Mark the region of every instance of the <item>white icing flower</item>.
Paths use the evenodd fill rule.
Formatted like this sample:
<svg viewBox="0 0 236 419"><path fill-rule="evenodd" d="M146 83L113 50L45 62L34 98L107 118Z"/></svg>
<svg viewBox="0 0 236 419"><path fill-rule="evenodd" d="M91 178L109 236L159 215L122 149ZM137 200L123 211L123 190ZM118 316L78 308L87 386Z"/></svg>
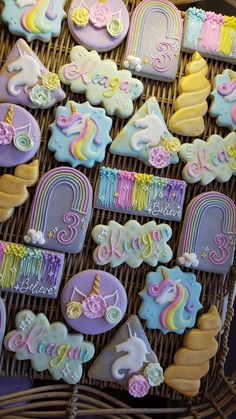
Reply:
<svg viewBox="0 0 236 419"><path fill-rule="evenodd" d="M164 380L163 370L159 362L155 362L157 363L149 363L145 368L143 372L144 377L148 380L149 385L154 387L155 386L159 386Z"/></svg>
<svg viewBox="0 0 236 419"><path fill-rule="evenodd" d="M197 267L199 265L199 261L196 254L194 253L190 253L184 252L183 255L178 258L178 264L187 268L192 267Z"/></svg>
<svg viewBox="0 0 236 419"><path fill-rule="evenodd" d="M33 229L29 229L24 237L24 241L27 243L37 244L41 245L45 244L45 239L42 232L41 231L37 231Z"/></svg>
<svg viewBox="0 0 236 419"><path fill-rule="evenodd" d="M129 55L125 61L123 63L123 67L130 70L135 70L136 72L140 72L142 70L141 59L138 57L134 57L136 56Z"/></svg>

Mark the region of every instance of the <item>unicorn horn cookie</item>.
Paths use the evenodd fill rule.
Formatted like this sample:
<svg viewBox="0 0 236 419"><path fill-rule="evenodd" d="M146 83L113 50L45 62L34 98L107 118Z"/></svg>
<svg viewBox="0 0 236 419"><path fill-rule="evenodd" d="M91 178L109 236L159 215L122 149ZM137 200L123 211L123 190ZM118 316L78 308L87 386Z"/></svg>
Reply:
<svg viewBox="0 0 236 419"><path fill-rule="evenodd" d="M176 352L174 358L174 363L167 368L164 373L164 380L166 384L186 396L193 397L198 394L201 382L201 378L207 374L209 370L209 360L214 357L218 349L218 343L214 337L220 332L222 326L221 319L216 307L212 305L208 312L208 313L201 315L197 323L198 327L189 331L185 336L183 342L183 347Z"/></svg>
<svg viewBox="0 0 236 419"><path fill-rule="evenodd" d="M176 134L187 136L198 136L202 134L205 128L203 116L207 113L208 105L206 100L210 93L211 89L210 83L206 78L208 71L208 67L206 62L197 51L195 53L191 61L186 68L186 76L182 77L179 83L178 90L180 96L175 100L174 105L175 112L170 119L169 124L169 129Z"/></svg>
<svg viewBox="0 0 236 419"><path fill-rule="evenodd" d="M0 222L3 222L7 220L12 216L14 208L19 206L23 204L28 198L28 194L27 187L33 186L37 182L39 174L39 165L38 160L36 160L29 165L24 164L17 166L14 172L14 175L6 174L0 177Z"/></svg>

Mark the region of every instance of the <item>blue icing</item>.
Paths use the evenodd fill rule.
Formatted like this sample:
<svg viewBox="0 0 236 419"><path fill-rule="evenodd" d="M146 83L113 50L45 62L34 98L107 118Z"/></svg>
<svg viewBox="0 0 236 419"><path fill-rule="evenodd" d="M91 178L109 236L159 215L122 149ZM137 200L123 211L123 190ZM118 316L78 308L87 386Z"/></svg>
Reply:
<svg viewBox="0 0 236 419"><path fill-rule="evenodd" d="M111 138L109 134L112 124L112 119L106 115L105 110L101 108L96 108L92 106L87 102L80 104L74 102L68 101L65 107L61 106L57 107L55 122L49 127L52 132L48 145L49 150L55 153L55 158L57 161L70 163L72 167L76 167L80 165L90 168L94 166L95 162L101 163L105 157L106 146L111 143Z"/></svg>
<svg viewBox="0 0 236 419"><path fill-rule="evenodd" d="M186 23L185 33L186 43L193 48L197 48L199 40L200 35L201 33L205 15L205 11L204 10L193 7L192 7L187 10Z"/></svg>
<svg viewBox="0 0 236 419"><path fill-rule="evenodd" d="M143 299L138 313L140 318L146 320L146 326L150 329L159 329L165 334L172 331L178 334L182 334L186 328L192 328L195 324L197 312L202 306L199 300L201 289L201 285L196 280L196 276L190 272L184 272L177 266L171 269L169 269L163 266L159 266L155 272L151 272L147 274L146 281L144 289L140 293L140 297ZM154 294L150 296L150 290L149 286ZM167 275L165 279L163 272Z"/></svg>

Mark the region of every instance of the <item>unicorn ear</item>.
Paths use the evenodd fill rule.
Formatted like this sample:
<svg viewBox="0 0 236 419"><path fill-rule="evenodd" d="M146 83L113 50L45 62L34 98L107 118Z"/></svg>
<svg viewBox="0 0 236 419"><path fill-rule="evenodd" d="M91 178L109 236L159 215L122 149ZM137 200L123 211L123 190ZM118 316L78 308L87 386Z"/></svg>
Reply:
<svg viewBox="0 0 236 419"><path fill-rule="evenodd" d="M181 279L176 279L174 282L177 284L181 283Z"/></svg>

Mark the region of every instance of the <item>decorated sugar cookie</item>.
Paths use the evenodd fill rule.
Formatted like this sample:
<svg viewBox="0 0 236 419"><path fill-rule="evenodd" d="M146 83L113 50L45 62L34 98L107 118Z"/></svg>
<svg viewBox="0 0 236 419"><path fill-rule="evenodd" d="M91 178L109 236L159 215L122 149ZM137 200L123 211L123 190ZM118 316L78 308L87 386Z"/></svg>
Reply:
<svg viewBox="0 0 236 419"><path fill-rule="evenodd" d="M127 305L127 298L125 290L120 281L114 276L107 272L92 270L87 270L75 275L66 285L63 290L61 298L61 307L63 316L66 322L75 330L85 334L98 334L106 332L116 326L122 319L125 313Z"/></svg>
<svg viewBox="0 0 236 419"><path fill-rule="evenodd" d="M106 146L112 142L109 134L112 124L111 118L107 117L104 109L92 107L88 102L80 104L70 101L64 106L57 107L55 122L49 127L52 131L52 135L48 144L49 151L55 152L55 158L60 162L68 162L74 167L81 165L88 167L93 167L96 162L102 162L105 157Z"/></svg>
<svg viewBox="0 0 236 419"><path fill-rule="evenodd" d="M27 162L29 160L36 154L40 145L41 135L39 127L37 122L31 114L24 109L16 105L8 104L0 104L0 167L10 167Z"/></svg>
<svg viewBox="0 0 236 419"><path fill-rule="evenodd" d="M2 298L0 296L0 352L1 354L3 340L5 332L6 322L6 311L5 304Z"/></svg>
<svg viewBox="0 0 236 419"><path fill-rule="evenodd" d="M168 0L143 0L136 8L133 14L127 42L123 64L124 67L131 70L135 74L150 78L155 80L174 81L178 67L182 37L183 24L180 11Z"/></svg>
<svg viewBox="0 0 236 419"><path fill-rule="evenodd" d="M211 91L212 103L210 109L210 113L213 118L216 118L217 125L225 127L232 131L236 131L236 73L231 70L227 69L223 73L216 76L214 80L214 85L212 93Z"/></svg>
<svg viewBox="0 0 236 419"><path fill-rule="evenodd" d="M221 274L225 274L229 271L233 261L235 245L236 229L236 207L233 201L227 196L215 191L208 191L197 196L192 200L187 208L180 238L177 257L179 264L188 267L192 267L197 270Z"/></svg>
<svg viewBox="0 0 236 419"><path fill-rule="evenodd" d="M91 215L92 207L92 187L87 177L77 170L72 168L64 167L59 167L48 171L40 180L37 187L27 223L25 239L27 243L53 250L71 253L79 253L82 249ZM42 237L44 242L40 243Z"/></svg>
<svg viewBox="0 0 236 419"><path fill-rule="evenodd" d="M170 239L172 235L172 229L166 224L157 225L153 220L141 226L136 220L130 220L123 226L112 220L106 225L98 225L92 229L92 238L98 246L96 248L93 253L94 262L101 266L109 263L111 267L116 267L126 262L130 267L135 268L139 267L142 263L144 261L151 266L157 266L158 262L166 263L170 261L172 257L172 251L167 243Z"/></svg>
<svg viewBox="0 0 236 419"><path fill-rule="evenodd" d="M108 51L118 46L122 42L126 35L129 27L129 14L123 0L73 0L70 7L68 15L68 23L71 34L77 42L89 49L93 49L97 51Z"/></svg>
<svg viewBox="0 0 236 419"><path fill-rule="evenodd" d="M145 163L146 165L161 169L166 167L170 164L178 163L179 159L177 153L180 147L180 142L177 138L173 137L168 130L161 112L156 98L151 96L145 103L135 114L121 131L112 143L110 149L111 153L126 156L135 157Z"/></svg>
<svg viewBox="0 0 236 419"><path fill-rule="evenodd" d="M9 31L15 35L22 36L26 38L28 42L37 39L48 43L52 37L57 37L61 31L61 21L65 18L66 14L63 8L65 4L66 0L3 0L4 6L2 14L3 21L8 25Z"/></svg>
<svg viewBox="0 0 236 419"><path fill-rule="evenodd" d="M137 99L143 92L143 85L141 81L133 78L131 72L127 70L118 70L115 62L111 60L102 60L96 51L89 52L83 46L75 46L70 53L70 59L71 63L67 64L60 68L59 73L60 78L63 83L70 86L71 91L75 93L84 93L91 105L102 105L106 110L109 115L116 115L122 118L128 118L133 112L133 101Z"/></svg>
<svg viewBox="0 0 236 419"><path fill-rule="evenodd" d="M234 175L236 175L236 133L232 132L227 137L223 138L221 136L214 134L209 137L206 142L199 139L195 139L192 144L187 143L180 146L179 155L182 161L186 163L183 170L183 178L189 183L195 183L200 181L202 185L207 185L215 179L220 182L226 182Z"/></svg>
<svg viewBox="0 0 236 419"><path fill-rule="evenodd" d="M30 47L23 39L19 39L15 44L0 71L0 83L1 87L0 94L0 102L9 102L13 104L17 104L34 109L47 109L53 106L58 102L63 100L65 98L65 94L61 88L59 76L55 73L50 72L42 63Z"/></svg>
<svg viewBox="0 0 236 419"><path fill-rule="evenodd" d="M182 334L186 328L191 328L194 326L197 312L202 306L199 301L201 286L196 280L196 276L192 273L188 272L184 272L177 266L171 269L159 266L155 272L148 272L144 289L139 294L142 299L142 303L138 313L140 318L146 320L146 327L153 329L160 329L164 334L171 332Z"/></svg>
<svg viewBox="0 0 236 419"><path fill-rule="evenodd" d="M75 334L68 334L67 328L63 323L57 322L50 324L46 316L42 312L36 315L30 310L23 310L18 313L15 320L16 329L7 334L4 341L5 348L14 353L17 360L31 360L32 368L38 372L49 371L54 380L58 380L62 379L69 384L75 384L80 381L83 371L82 363L83 364L91 360L94 354L94 346L91 342L84 341L83 335Z"/></svg>
<svg viewBox="0 0 236 419"><path fill-rule="evenodd" d="M58 294L63 272L64 258L64 254L49 251L37 248L28 247L24 245L0 241L0 290L9 291L22 294L45 298L56 298ZM41 244L45 244L42 238L41 239Z"/></svg>

